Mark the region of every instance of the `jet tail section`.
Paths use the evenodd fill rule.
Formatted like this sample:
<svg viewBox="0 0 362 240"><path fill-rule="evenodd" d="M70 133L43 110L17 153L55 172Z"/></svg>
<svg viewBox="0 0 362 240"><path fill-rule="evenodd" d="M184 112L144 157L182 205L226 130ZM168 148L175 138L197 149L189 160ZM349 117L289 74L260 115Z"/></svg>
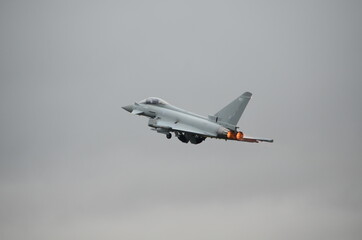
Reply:
<svg viewBox="0 0 362 240"><path fill-rule="evenodd" d="M230 129L235 128L240 118L252 96L252 93L248 92L245 92L240 96L233 101L218 112L214 115L217 117L217 122L226 127Z"/></svg>

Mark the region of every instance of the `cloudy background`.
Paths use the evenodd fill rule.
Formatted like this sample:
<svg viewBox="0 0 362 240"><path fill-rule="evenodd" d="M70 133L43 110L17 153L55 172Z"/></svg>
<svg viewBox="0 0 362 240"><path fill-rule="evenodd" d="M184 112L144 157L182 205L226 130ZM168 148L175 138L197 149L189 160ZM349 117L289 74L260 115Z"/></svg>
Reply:
<svg viewBox="0 0 362 240"><path fill-rule="evenodd" d="M7 239L212 239L362 239L362 106L362 21L360 1L62 1L11 1L0 1L0 239ZM275 138L275 144L251 144L208 139L200 145L184 144L174 138L168 140L163 136L147 129L147 119L130 115L120 107L150 96L158 96L175 105L203 115L213 114L244 91L250 91L254 94L238 126L248 135Z"/></svg>

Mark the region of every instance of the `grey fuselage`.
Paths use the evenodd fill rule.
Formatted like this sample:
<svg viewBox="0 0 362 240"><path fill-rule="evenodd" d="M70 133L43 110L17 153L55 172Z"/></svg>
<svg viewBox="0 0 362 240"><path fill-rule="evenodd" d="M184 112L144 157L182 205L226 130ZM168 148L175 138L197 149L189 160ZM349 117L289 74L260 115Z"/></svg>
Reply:
<svg viewBox="0 0 362 240"><path fill-rule="evenodd" d="M206 117L195 114L176 107L168 104L157 104L157 105L137 103L133 105L133 109L136 113L135 114L143 115L152 118L149 123L151 123L151 127L164 129L162 130L167 131L168 127L170 131L174 131L195 133L195 132L199 135L207 137L215 137L224 138L229 130L224 127Z"/></svg>
<svg viewBox="0 0 362 240"><path fill-rule="evenodd" d="M256 143L261 142L273 142L273 139L258 138L245 136L244 133L238 130L237 124L249 101L252 95L249 91L244 93L224 107L214 115L210 115L206 117L201 116L176 107L157 97L150 97L143 100L138 103L122 107L125 110L135 115L142 115L149 118L148 124L151 128L159 133L165 134L167 138L171 138L172 136L171 132L174 132L176 137L181 141L185 143L192 142L190 143L196 144L200 143L208 137L213 138L219 138L227 140L231 140Z"/></svg>

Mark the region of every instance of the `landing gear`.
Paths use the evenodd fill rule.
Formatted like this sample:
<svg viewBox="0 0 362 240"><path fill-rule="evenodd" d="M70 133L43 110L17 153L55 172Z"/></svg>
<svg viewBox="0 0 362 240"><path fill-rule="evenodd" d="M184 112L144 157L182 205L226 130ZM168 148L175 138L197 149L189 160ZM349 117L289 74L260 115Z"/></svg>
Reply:
<svg viewBox="0 0 362 240"><path fill-rule="evenodd" d="M196 135L191 135L190 138L190 142L193 144L198 144L202 142L207 138Z"/></svg>
<svg viewBox="0 0 362 240"><path fill-rule="evenodd" d="M173 136L172 135L171 133L167 133L166 136L167 139L169 139Z"/></svg>
<svg viewBox="0 0 362 240"><path fill-rule="evenodd" d="M188 133L184 133L176 132L176 137L182 142L186 143L191 142L193 144L198 144L202 142L206 139L205 137L194 134Z"/></svg>
<svg viewBox="0 0 362 240"><path fill-rule="evenodd" d="M181 134L178 136L178 138L179 140L184 143L188 143L189 141L190 140L186 138L185 135Z"/></svg>

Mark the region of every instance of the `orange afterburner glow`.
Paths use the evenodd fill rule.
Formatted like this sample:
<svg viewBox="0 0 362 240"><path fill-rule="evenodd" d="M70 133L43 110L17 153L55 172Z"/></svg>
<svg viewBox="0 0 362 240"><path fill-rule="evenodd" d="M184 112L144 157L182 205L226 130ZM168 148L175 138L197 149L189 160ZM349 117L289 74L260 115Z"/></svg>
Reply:
<svg viewBox="0 0 362 240"><path fill-rule="evenodd" d="M242 140L244 136L245 135L241 132L238 132L236 135L236 139L238 140Z"/></svg>
<svg viewBox="0 0 362 240"><path fill-rule="evenodd" d="M227 133L227 138L230 139L234 139L235 137L235 136L234 132L230 131Z"/></svg>
<svg viewBox="0 0 362 240"><path fill-rule="evenodd" d="M238 140L242 140L244 136L245 135L241 132L237 132L229 131L227 134L227 139Z"/></svg>

